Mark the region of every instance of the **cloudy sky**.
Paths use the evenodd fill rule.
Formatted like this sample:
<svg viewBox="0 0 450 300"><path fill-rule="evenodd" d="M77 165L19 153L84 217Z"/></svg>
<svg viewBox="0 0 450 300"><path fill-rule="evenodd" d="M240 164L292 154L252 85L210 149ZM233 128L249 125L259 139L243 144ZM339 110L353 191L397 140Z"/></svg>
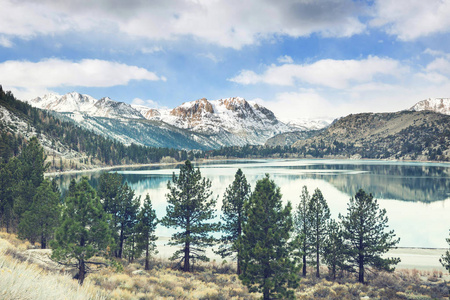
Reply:
<svg viewBox="0 0 450 300"><path fill-rule="evenodd" d="M450 0L353 0L127 0L76 0L0 0L2 15L0 19L0 84L21 99L29 99L51 92L62 94L75 91L98 98L109 96L114 100L156 107L172 107L204 97L211 100L235 96L257 101L271 109L281 118L303 118L336 117L359 112L395 111L408 108L418 101L431 97L450 97Z"/></svg>

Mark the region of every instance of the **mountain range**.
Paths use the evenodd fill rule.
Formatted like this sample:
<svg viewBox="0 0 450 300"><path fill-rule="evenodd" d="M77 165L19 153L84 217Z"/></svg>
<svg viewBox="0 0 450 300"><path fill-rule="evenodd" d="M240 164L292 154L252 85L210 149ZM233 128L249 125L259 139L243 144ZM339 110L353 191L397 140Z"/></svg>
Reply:
<svg viewBox="0 0 450 300"><path fill-rule="evenodd" d="M85 165L93 159L109 164L118 164L136 161L142 161L139 154L147 151L143 145L157 147L149 149L152 162L168 155L178 160L189 152L156 149L212 150L190 152L197 157L315 157L438 160L445 161L450 160L450 98L426 99L403 111L392 113L366 113L352 114L334 121L326 127L330 121L321 120L293 122L282 122L267 108L239 97L214 100L201 99L184 103L173 109L160 109L127 104L106 98L98 99L77 93L71 93L61 96L50 94L27 102L46 111L36 109L14 98L11 93L1 91L1 96L7 101L0 104L0 127L3 138L14 135L17 141L36 135L46 150L54 158L60 156L75 163L83 160ZM134 158L129 159L124 150L131 152ZM320 124L318 130L314 125Z"/></svg>
<svg viewBox="0 0 450 300"><path fill-rule="evenodd" d="M90 130L118 140L126 144L132 143L150 146L163 147L174 147L188 149L212 149L224 146L262 145L270 138L276 135L292 131L305 131L312 128L319 129L328 126L330 122L326 120L303 120L302 123L288 124L282 122L268 109L254 102L248 101L243 98L235 97L210 101L204 98L198 100L187 102L173 109L159 109L136 105L131 105L106 98L96 99L90 96L73 92L62 96L51 94L29 100L28 103L35 107L52 111L56 113L62 118L69 119Z"/></svg>

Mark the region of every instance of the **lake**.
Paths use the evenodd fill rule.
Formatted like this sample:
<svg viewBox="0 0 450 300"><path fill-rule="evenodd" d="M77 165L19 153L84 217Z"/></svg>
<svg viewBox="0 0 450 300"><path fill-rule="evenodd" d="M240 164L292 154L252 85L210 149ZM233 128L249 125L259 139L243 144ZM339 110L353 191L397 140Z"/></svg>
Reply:
<svg viewBox="0 0 450 300"><path fill-rule="evenodd" d="M321 190L330 208L333 218L337 218L339 214L346 214L348 200L361 188L373 194L382 208L387 210L389 228L394 230L400 240L399 247L448 248L446 240L450 227L450 164L440 163L400 162L360 160L323 160L315 159L281 160L239 160L211 161L194 164L200 169L203 176L211 180L213 193L218 198L217 207L219 215L225 189L231 183L238 168L242 169L253 189L257 180L268 173L281 190L284 202L291 201L294 208L298 204L302 186L306 185L311 195L317 187ZM178 173L179 166L168 165L139 168L116 169L143 200L148 192L159 219L165 215L167 183L172 177L173 172ZM62 192L66 191L71 179L87 175L92 185L96 186L100 172L88 172L83 174L66 174L57 176ZM156 233L159 236L170 236L173 230L158 225Z"/></svg>

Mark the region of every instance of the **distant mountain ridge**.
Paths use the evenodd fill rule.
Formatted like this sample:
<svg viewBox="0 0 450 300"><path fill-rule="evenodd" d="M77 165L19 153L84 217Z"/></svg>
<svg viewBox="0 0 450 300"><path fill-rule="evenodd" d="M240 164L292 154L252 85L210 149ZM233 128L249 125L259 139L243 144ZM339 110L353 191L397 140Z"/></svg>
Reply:
<svg viewBox="0 0 450 300"><path fill-rule="evenodd" d="M446 161L450 160L450 116L430 111L403 111L394 113L371 113L351 114L336 121L329 127L312 137L299 140L292 145L302 153L316 156L336 156L344 158L362 158L414 160L437 160Z"/></svg>
<svg viewBox="0 0 450 300"><path fill-rule="evenodd" d="M39 108L59 112L83 113L93 117L122 118L142 119L143 117L140 112L135 109L128 104L115 101L107 97L102 98L98 100L88 95L83 95L76 92L72 92L62 96L54 94L48 94L42 97L39 97L29 100L28 103L33 106Z"/></svg>
<svg viewBox="0 0 450 300"><path fill-rule="evenodd" d="M36 98L28 101L32 106L57 112L87 128L102 134L119 140L127 144L134 143L151 146L171 147L176 146L189 149L211 149L226 146L262 145L270 138L278 134L301 129L286 124L278 120L272 111L258 104L239 97L233 97L210 101L204 98L184 103L172 109L159 109L136 105L132 105L105 98L98 100L90 96L73 92L62 96L51 94ZM174 132L179 137L184 134L186 147L183 147L183 143L165 142L163 137L167 134L169 141ZM102 120L101 118L116 119L110 121ZM154 140L151 136L157 136L160 138ZM112 122L116 124L121 126L111 126ZM306 126L300 130L307 130ZM186 138L193 141L189 143ZM146 134L150 136L142 136Z"/></svg>

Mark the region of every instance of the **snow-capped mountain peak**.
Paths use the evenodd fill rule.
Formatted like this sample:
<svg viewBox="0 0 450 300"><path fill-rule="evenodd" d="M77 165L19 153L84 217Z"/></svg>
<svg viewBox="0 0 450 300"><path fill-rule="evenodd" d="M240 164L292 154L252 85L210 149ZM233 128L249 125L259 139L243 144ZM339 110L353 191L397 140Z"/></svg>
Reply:
<svg viewBox="0 0 450 300"><path fill-rule="evenodd" d="M215 100L209 100L203 98L193 101L185 102L179 106L173 109L157 109L147 108L140 106L133 106L138 109L144 117L150 120L158 120L180 128L212 136L212 138L219 140L225 145L263 144L267 138L280 133L286 132L292 130L289 126L279 121L271 111L262 106L239 97L232 97Z"/></svg>
<svg viewBox="0 0 450 300"><path fill-rule="evenodd" d="M444 114L450 115L450 98L428 98L417 103L412 107L408 110L414 111L418 111L427 110L436 112Z"/></svg>
<svg viewBox="0 0 450 300"><path fill-rule="evenodd" d="M55 94L48 94L42 97L35 98L28 101L30 105L40 108L60 112L64 112L84 114L97 117L120 118L143 118L140 112L132 107L128 104L121 102L114 101L108 97L105 97L98 100L88 95L84 95L76 92L72 92L62 96Z"/></svg>

